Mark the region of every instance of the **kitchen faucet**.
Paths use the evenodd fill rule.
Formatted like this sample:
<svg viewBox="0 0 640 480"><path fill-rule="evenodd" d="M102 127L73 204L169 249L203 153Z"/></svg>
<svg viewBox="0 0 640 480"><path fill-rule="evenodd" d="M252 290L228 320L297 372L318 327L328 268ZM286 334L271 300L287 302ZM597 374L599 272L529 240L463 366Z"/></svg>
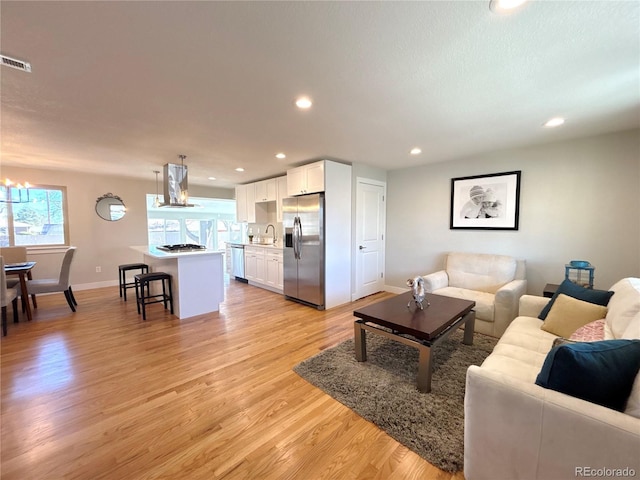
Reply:
<svg viewBox="0 0 640 480"><path fill-rule="evenodd" d="M273 230L273 244L277 243L276 242L276 234L274 225L270 224L268 224L265 230L265 236L268 232L268 228L271 227Z"/></svg>

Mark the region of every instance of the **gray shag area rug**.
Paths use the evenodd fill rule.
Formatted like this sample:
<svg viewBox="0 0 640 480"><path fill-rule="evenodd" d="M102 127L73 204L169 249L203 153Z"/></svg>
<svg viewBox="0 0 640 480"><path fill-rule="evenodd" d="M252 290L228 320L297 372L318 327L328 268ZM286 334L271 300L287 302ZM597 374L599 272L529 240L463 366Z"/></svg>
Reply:
<svg viewBox="0 0 640 480"><path fill-rule="evenodd" d="M417 389L418 350L378 335L367 332L367 362L356 362L353 338L331 348L327 349L295 366L294 371L308 381L383 430L399 442L419 455L430 463L447 472L455 472L463 469L464 390L467 367L473 364L478 365L492 352L497 340L481 334L474 334L474 343L470 346L462 344L462 328L434 348L433 357L432 392L420 393Z"/></svg>

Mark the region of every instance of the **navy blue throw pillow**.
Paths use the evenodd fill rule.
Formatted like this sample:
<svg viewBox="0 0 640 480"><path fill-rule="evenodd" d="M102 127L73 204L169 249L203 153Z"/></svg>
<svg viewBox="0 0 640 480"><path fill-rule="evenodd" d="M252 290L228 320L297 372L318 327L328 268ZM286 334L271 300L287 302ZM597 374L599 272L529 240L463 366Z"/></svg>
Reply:
<svg viewBox="0 0 640 480"><path fill-rule="evenodd" d="M548 354L535 383L540 386L554 390L623 412L636 376L640 368L640 340L606 340L604 341L575 343L554 347Z"/></svg>
<svg viewBox="0 0 640 480"><path fill-rule="evenodd" d="M563 294L584 301L598 305L606 306L614 292L612 291L608 291L585 288L572 282L566 278L558 288L547 305L542 310L538 318L544 321L559 294Z"/></svg>

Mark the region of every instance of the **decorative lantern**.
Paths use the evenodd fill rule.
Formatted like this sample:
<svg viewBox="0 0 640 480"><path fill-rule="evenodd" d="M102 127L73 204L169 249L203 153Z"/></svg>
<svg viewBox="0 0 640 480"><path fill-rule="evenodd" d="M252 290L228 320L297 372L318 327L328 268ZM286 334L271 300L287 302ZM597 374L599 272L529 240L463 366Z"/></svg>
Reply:
<svg viewBox="0 0 640 480"><path fill-rule="evenodd" d="M587 288L593 288L594 280L594 273L595 267L591 265L589 261L573 260L565 265L565 279L567 279L574 283Z"/></svg>

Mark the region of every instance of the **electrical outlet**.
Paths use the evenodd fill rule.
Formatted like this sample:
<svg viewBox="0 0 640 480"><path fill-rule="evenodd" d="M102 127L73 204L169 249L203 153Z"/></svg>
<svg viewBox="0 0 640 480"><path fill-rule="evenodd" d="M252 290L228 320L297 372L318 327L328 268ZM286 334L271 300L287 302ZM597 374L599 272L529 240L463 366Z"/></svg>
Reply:
<svg viewBox="0 0 640 480"><path fill-rule="evenodd" d="M101 266L96 266L96 273L101 273Z"/></svg>

